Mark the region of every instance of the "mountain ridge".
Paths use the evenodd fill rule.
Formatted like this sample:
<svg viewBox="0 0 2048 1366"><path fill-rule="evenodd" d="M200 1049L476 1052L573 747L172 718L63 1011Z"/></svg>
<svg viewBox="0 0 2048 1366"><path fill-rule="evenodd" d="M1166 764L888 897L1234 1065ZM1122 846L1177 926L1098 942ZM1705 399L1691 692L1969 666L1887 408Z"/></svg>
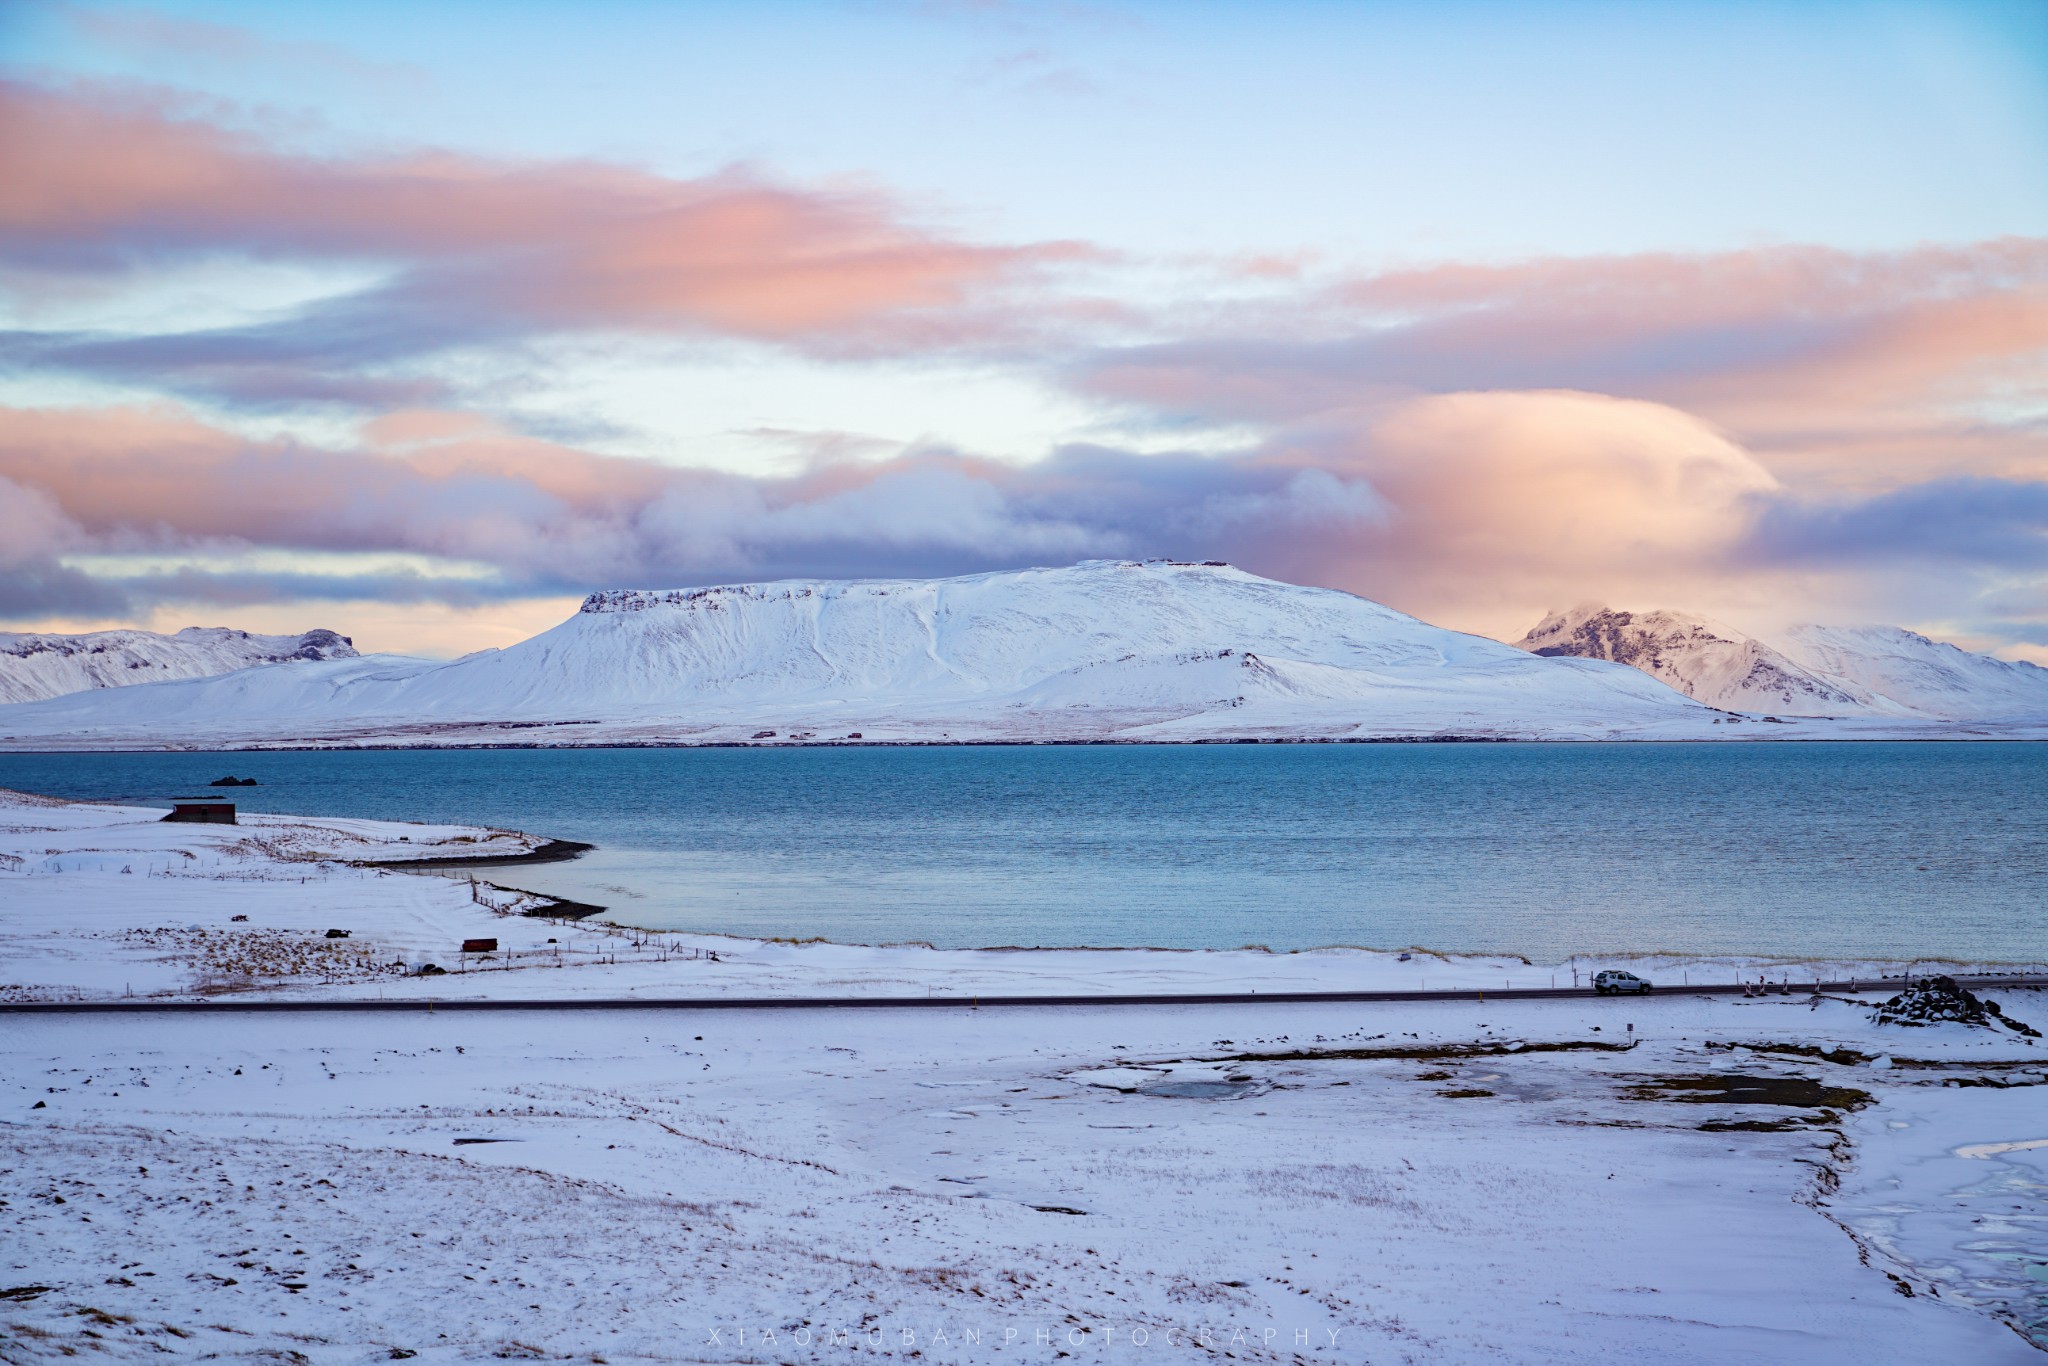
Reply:
<svg viewBox="0 0 2048 1366"><path fill-rule="evenodd" d="M1631 666L1712 707L1815 717L1885 717L1914 720L1977 721L2048 716L2048 669L1973 653L1904 628L1885 626L1837 627L1802 625L1790 627L1776 643L1762 640L1698 615L1667 609L1634 613L1591 602L1545 616L1516 646L1542 656L1602 659Z"/></svg>
<svg viewBox="0 0 2048 1366"><path fill-rule="evenodd" d="M83 691L220 675L251 666L357 657L351 639L321 628L295 635L267 635L220 627L186 627L172 634L125 628L78 634L0 632L0 704L36 701Z"/></svg>
<svg viewBox="0 0 2048 1366"><path fill-rule="evenodd" d="M139 700L84 695L0 710L0 740L115 743L152 735L157 743L395 737L435 743L502 730L547 731L550 738L672 744L802 738L1045 740L1251 738L1601 737L1666 727L1700 731L1714 718L1708 710L1632 670L1577 660L1544 660L1490 639L1443 629L1352 594L1267 580L1221 563L1086 561L1076 565L927 580L784 581L674 590L613 590L592 594L569 620L516 645L447 662L381 657L321 662L159 687Z"/></svg>
<svg viewBox="0 0 2048 1366"><path fill-rule="evenodd" d="M1811 672L1769 645L1709 619L1673 611L1629 612L1590 602L1546 616L1517 643L1517 647L1545 657L1596 658L1633 667L1706 704L1735 711L1786 712L1802 716L1864 711L1858 699Z"/></svg>
<svg viewBox="0 0 2048 1366"><path fill-rule="evenodd" d="M567 620L518 644L445 661L382 655L306 660L219 675L0 706L0 746L17 749L377 745L874 743L1849 738L2048 734L2048 700L2032 708L2034 670L1984 659L1906 632L1814 628L1791 644L1771 644L1679 614L1620 614L1592 604L1529 649L1442 628L1350 593L1273 581L1218 562L1102 560L942 579L793 580L665 590L610 589L590 594ZM1704 661L1679 681L1737 688L1742 706L1701 702L1641 669ZM1977 724L1988 699L2023 725Z"/></svg>

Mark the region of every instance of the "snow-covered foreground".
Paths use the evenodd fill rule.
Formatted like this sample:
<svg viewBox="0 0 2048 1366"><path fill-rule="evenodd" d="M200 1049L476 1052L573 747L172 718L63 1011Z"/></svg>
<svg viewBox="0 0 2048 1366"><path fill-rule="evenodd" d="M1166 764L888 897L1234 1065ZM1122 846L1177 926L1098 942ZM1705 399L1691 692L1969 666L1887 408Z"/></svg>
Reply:
<svg viewBox="0 0 2048 1366"><path fill-rule="evenodd" d="M1022 1359L1439 1361L2027 1361L2039 1356L1996 1317L2026 1311L2027 1265L1982 1250L2042 1253L2041 1149L1961 1159L1954 1144L2040 1137L2048 1128L2039 1083L1947 1090L1945 1068L1875 1069L1707 1049L1705 1039L1872 1044L1859 1009L1739 1001L1320 1007L868 1013L317 1016L266 1020L47 1018L11 1022L5 1037L5 1256L15 1297L0 1318L20 1359L86 1347L117 1356L297 1353L317 1362L384 1359L394 1347L449 1361L501 1355L613 1360ZM1876 1096L1863 1110L1692 1103L1657 1079L1700 1075L1804 1076ZM1913 1037L1915 1056L1957 1056L1956 1076L2012 1078L1982 1044ZM1216 1099L1126 1090L1171 1065L1218 1081ZM1629 1052L1537 1051L1612 1040L1626 1014L1646 1041Z"/></svg>
<svg viewBox="0 0 2048 1366"><path fill-rule="evenodd" d="M2030 1361L2040 1356L2008 1323L2048 1320L2048 1144L2048 1047L2004 1031L1879 1026L1847 999L1748 998L1006 1009L9 1016L0 1043L0 1357L179 1356L336 1362L536 1357L618 1361L938 1360L1717 1361ZM826 994L1001 980L1012 989L1338 985L1410 969L1388 955L941 953L655 936L495 913L514 893L340 863L473 848L515 853L537 841L487 832L278 817L239 827L156 825L141 811L9 799L0 811L0 932L13 996L135 995ZM502 942L491 969L418 979L388 971L484 934ZM2000 992L2012 1015L2048 1025L2048 999ZM1432 974L1550 969L1434 959Z"/></svg>

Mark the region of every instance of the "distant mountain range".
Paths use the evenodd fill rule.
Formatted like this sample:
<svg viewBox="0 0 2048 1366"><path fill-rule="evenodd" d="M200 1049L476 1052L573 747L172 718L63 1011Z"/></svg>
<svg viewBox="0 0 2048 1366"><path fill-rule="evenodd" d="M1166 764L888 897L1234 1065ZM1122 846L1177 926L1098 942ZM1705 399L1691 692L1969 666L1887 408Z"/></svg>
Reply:
<svg viewBox="0 0 2048 1366"><path fill-rule="evenodd" d="M2048 717L2048 669L1973 653L1897 627L1794 626L1771 644L1697 616L1671 611L1633 613L1590 604L1547 616L1517 644L1543 656L1606 660L1629 665L1706 704L1730 710L1818 717L1883 717L1951 721L1981 721Z"/></svg>
<svg viewBox="0 0 2048 1366"><path fill-rule="evenodd" d="M1949 718L2018 717L2048 735L2048 697L2029 692L2038 671L1982 658L1908 634L1810 631L1794 655L1671 613L1639 617L1594 608L1550 618L1519 647L1436 627L1351 594L1266 580L1219 563L1092 561L1071 566L933 580L796 581L668 591L594 593L571 619L523 643L446 662L325 650L279 665L0 706L0 746L15 748L225 747L274 744L617 744L1486 739L1663 739L1959 733Z"/></svg>
<svg viewBox="0 0 2048 1366"><path fill-rule="evenodd" d="M313 630L298 636L259 635L233 629L190 627L169 635L127 628L75 635L0 633L0 703L26 702L89 690L212 676L258 665L353 658L358 655L349 639L327 630Z"/></svg>
<svg viewBox="0 0 2048 1366"><path fill-rule="evenodd" d="M444 662L380 656L315 661L148 687L84 693L0 709L0 742L15 747L203 746L254 743L560 743L1007 740L1512 737L1550 738L1708 732L1716 714L1636 671L1584 660L1540 658L1493 640L1446 630L1346 593L1274 582L1219 564L1094 561L1066 567L923 581L786 582L658 592L595 593L570 620L519 645Z"/></svg>

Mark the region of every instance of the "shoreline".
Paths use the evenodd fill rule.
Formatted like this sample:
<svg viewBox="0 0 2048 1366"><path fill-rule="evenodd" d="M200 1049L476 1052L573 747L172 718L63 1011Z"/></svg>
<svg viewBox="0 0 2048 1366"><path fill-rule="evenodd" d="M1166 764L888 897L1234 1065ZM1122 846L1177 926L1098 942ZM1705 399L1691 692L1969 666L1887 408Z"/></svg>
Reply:
<svg viewBox="0 0 2048 1366"><path fill-rule="evenodd" d="M1740 970L1774 971L1858 965L1902 970L1921 964L1938 965L1952 976L2039 967L2048 972L2048 957L2004 959L1941 954L1844 956L1781 954L1741 950L1686 952L1662 949L1582 950L1552 959L1509 949L1448 949L1416 944L1389 946L1338 942L1293 948L1276 948L1260 944L1193 946L1145 944L1005 944L939 945L927 940L849 940L820 935L746 933L728 930L650 925L623 919L619 907L605 906L596 911L614 913L604 923L634 933L724 940L739 944L881 952L913 951L944 955L1013 954L1113 955L1117 954L1236 955L1281 959L1329 955L1357 955L1397 959L1404 954L1454 967L1465 961L1511 964L1532 971L1569 971L1575 961L1679 972L1736 965ZM555 895L524 888L507 888L541 898Z"/></svg>
<svg viewBox="0 0 2048 1366"><path fill-rule="evenodd" d="M1359 991L1033 995L708 997L432 997L405 999L27 1001L0 1001L0 1014L193 1013L476 1011L737 1010L1013 1010L1087 1008L1164 1008L1459 1003L1510 1005L1523 1002L1608 1000L1592 988L1452 988L1436 991ZM1970 990L2048 990L2048 974L1941 974L1922 977L1791 982L1754 992L1742 982L1663 987L1627 1000L1645 1006L1651 998L1728 996L1767 1001L1775 998L1825 999L1866 1008L1877 1002L1851 999L1942 977Z"/></svg>
<svg viewBox="0 0 2048 1366"><path fill-rule="evenodd" d="M545 843L527 853L512 855L449 855L411 859L360 861L357 866L422 871L567 862L596 849L597 844L549 837Z"/></svg>
<svg viewBox="0 0 2048 1366"><path fill-rule="evenodd" d="M512 886L477 876L490 870L568 862L603 848L594 843L491 828L248 812L237 826L174 825L156 819L162 808L0 791L27 809L75 811L83 838L70 854L51 845L55 830L35 836L45 866L108 863L89 831L122 829L120 848L139 838L172 849L211 845L225 855L253 831L293 831L286 842L315 838L373 842L360 852L318 855L372 879L397 874L447 889L432 895L462 899L532 926L535 942L556 943L545 927L637 945L634 951L776 965L779 994L815 978L874 978L863 985L954 983L961 994L1114 996L1107 982L1146 983L1137 994L1160 994L1169 982L1183 994L1381 993L1515 990L1565 991L1604 967L1624 967L1674 991L1741 981L1894 983L1937 974L1969 979L2048 973L2048 956L2003 958L1959 954L1805 953L1623 949L1554 955L1502 950L1340 943L1284 949L1255 944L1213 946L1000 944L941 947L919 939L852 941L805 934L766 934L633 923L629 908L591 903L569 892ZM280 870L305 886L307 854L294 851ZM23 869L25 855L0 851L0 872Z"/></svg>
<svg viewBox="0 0 2048 1366"><path fill-rule="evenodd" d="M688 945L740 953L752 950L863 956L924 955L924 965L937 972L989 959L1061 958L1100 966L1120 957L1138 964L1163 958L1215 966L1202 976L1226 976L1231 967L1372 968L1467 975L1477 972L1550 977L1613 966L1685 980L1693 972L1767 976L1827 974L1828 980L1904 981L1923 965L1951 976L2005 975L2035 969L2048 973L2048 958L1998 958L1950 953L1886 954L1777 953L1741 950L1682 951L1654 948L1577 951L1555 956L1508 949L1448 949L1413 943L1388 946L1340 942L1281 949L1256 943L1204 946L1141 944L981 944L944 946L920 939L852 940L800 933L774 934L635 923L628 908L585 901L573 895L445 875L575 861L606 846L497 828L458 826L435 827L355 817L244 812L253 826L358 827L385 830L387 841L403 841L400 830L462 831L463 850L399 858L340 857L339 864L366 872L439 878L460 887L469 881L522 900L518 917ZM29 805L159 813L161 806L0 790L0 809L9 795L26 798ZM168 830L248 830L251 826L216 827L166 826ZM0 873L12 857L0 849ZM400 844L386 841L381 847L395 852ZM478 837L497 847L476 847Z"/></svg>
<svg viewBox="0 0 2048 1366"><path fill-rule="evenodd" d="M1187 955L1227 955L1277 960L1330 956L1357 956L1398 961L1403 953L1451 969L1473 963L1501 964L1533 973L1568 973L1576 960L1582 973L1598 970L1584 965L1619 965L1642 971L1683 972L1721 969L1773 973L1856 965L1888 970L1862 974L1856 981L1893 981L1933 974L1905 971L1921 964L1950 976L1973 976L2039 968L2048 972L2048 957L2004 959L1940 954L1851 956L1787 955L1733 950L1692 953L1653 949L1574 952L1553 960L1509 950L1444 949L1418 945L1395 947L1339 943L1284 949L1254 944L1212 946L1045 944L938 945L926 940L862 941L815 935L764 935L726 930L646 925L615 917L618 908L607 906L566 918L579 919L606 913L605 924L629 933L724 941L740 945L882 953L906 951L939 955ZM554 896L524 888L505 888L537 897ZM527 912L546 919L549 911Z"/></svg>
<svg viewBox="0 0 2048 1366"><path fill-rule="evenodd" d="M587 742L327 742L303 740L216 745L15 747L0 739L0 755L169 754L218 754L364 752L652 750L805 750L1130 747L1137 748L1182 748L1228 746L1326 747L1404 745L1659 746L1769 744L2048 744L2048 724L2014 723L2023 733L1826 735L1753 733L1733 735L1619 737L1438 735L1426 736L1282 736L1175 739L1117 738L1026 739L776 740L595 740ZM1966 726L1986 723L1927 723Z"/></svg>

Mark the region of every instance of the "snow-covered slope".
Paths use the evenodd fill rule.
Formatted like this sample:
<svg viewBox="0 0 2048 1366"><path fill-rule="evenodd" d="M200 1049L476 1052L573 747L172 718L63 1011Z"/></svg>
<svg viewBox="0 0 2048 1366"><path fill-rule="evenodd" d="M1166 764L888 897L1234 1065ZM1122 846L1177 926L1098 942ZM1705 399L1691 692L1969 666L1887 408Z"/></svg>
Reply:
<svg viewBox="0 0 2048 1366"><path fill-rule="evenodd" d="M1700 617L1669 611L1634 613L1588 604L1546 617L1517 644L1538 655L1600 659L1627 664L1712 707L1798 716L1875 717L1943 721L2027 720L2048 717L2048 668L1993 659L1895 627L1794 626L1774 646Z"/></svg>
<svg viewBox="0 0 2048 1366"><path fill-rule="evenodd" d="M1706 619L1670 611L1632 613L1590 603L1544 617L1518 644L1520 648L1542 656L1599 659L1629 665L1706 704L1735 711L1821 715L1857 714L1867 710L1862 700L1808 671L1779 651L1740 632Z"/></svg>
<svg viewBox="0 0 2048 1366"><path fill-rule="evenodd" d="M203 744L297 740L630 742L825 739L1185 739L1281 736L1352 737L1464 735L1585 737L1651 733L1710 733L1713 713L1634 671L1580 659L1543 659L1494 641L1441 629L1350 594L1269 581L1220 564L1092 561L1073 566L928 581L788 582L665 592L614 591L593 595L572 619L519 645L443 664L388 658L340 660L0 709L0 740L12 744Z"/></svg>
<svg viewBox="0 0 2048 1366"><path fill-rule="evenodd" d="M78 635L0 633L0 703L25 702L89 690L220 675L260 664L352 658L357 654L350 640L328 630L313 630L298 636L260 635L232 629L191 627L169 635L140 630L111 630Z"/></svg>
<svg viewBox="0 0 2048 1366"><path fill-rule="evenodd" d="M1956 720L2048 716L2048 670L2026 662L2009 662L1966 651L1898 627L1876 626L1846 628L1807 625L1790 628L1781 646L1788 655L1810 672L1880 713Z"/></svg>

